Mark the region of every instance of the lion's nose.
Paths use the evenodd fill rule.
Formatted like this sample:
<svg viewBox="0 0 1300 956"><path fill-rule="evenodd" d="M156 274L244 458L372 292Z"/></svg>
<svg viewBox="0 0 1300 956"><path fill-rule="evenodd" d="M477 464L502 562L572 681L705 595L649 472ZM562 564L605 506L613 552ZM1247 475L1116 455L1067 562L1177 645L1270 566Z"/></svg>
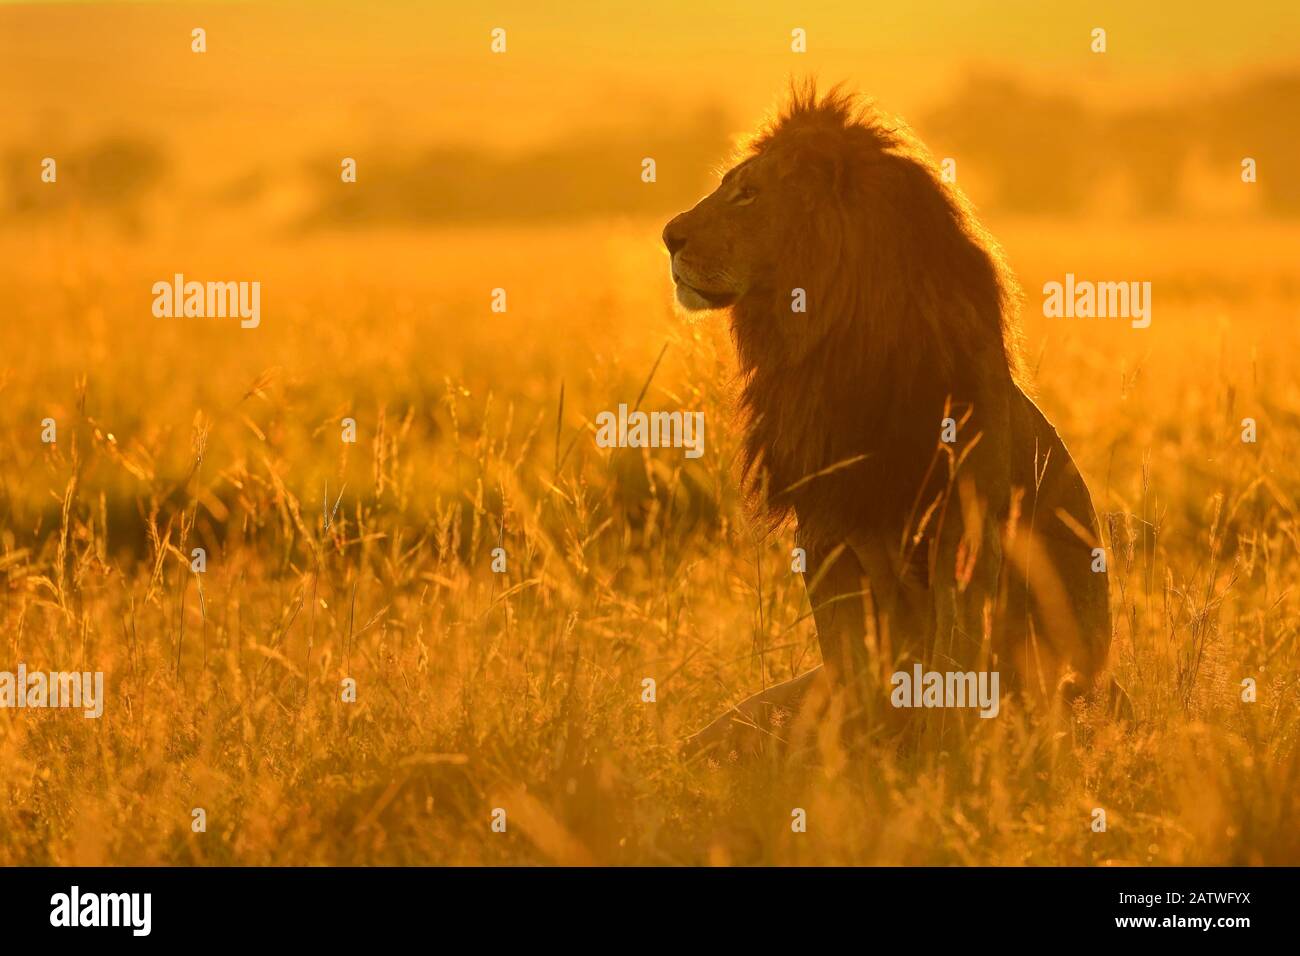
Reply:
<svg viewBox="0 0 1300 956"><path fill-rule="evenodd" d="M682 217L678 216L669 222L664 229L662 236L665 245L671 256L685 245L686 239L681 224Z"/></svg>

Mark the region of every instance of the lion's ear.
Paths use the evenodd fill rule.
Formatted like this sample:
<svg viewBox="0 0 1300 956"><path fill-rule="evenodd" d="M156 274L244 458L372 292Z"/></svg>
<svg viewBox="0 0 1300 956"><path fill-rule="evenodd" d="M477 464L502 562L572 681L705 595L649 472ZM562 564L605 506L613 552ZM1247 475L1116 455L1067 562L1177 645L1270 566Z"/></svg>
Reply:
<svg viewBox="0 0 1300 956"><path fill-rule="evenodd" d="M829 150L814 153L809 157L808 180L816 186L824 195L843 198L847 184L844 159L837 151Z"/></svg>
<svg viewBox="0 0 1300 956"><path fill-rule="evenodd" d="M826 138L809 136L795 148L785 152L778 160L779 175L785 182L796 185L802 193L811 194L810 198L840 195L846 179L846 162L840 144Z"/></svg>

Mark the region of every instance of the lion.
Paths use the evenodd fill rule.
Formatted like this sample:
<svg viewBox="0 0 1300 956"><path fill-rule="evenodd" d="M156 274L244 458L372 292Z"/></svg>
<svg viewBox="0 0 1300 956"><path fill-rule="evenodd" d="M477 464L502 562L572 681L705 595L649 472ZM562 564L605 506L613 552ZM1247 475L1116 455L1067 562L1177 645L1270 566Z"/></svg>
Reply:
<svg viewBox="0 0 1300 956"><path fill-rule="evenodd" d="M1057 430L1024 390L1016 323L1019 293L996 241L980 226L960 191L944 182L926 151L906 127L839 87L820 97L812 83L792 87L787 105L755 137L715 191L663 229L677 302L688 311L728 309L742 377L743 479L774 531L792 518L823 664L739 703L689 740L688 749L752 750L783 734L803 706L838 695L848 719L866 714L886 675L919 664L939 672L992 669L1017 693L1074 699L1101 687L1111 639L1107 575L1099 524L1087 485Z"/></svg>

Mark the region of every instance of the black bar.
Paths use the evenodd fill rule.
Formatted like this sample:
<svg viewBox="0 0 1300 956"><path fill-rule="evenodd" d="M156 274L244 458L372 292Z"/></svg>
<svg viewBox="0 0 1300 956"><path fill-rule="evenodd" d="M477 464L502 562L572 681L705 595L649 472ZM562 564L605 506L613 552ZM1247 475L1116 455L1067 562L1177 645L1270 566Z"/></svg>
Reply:
<svg viewBox="0 0 1300 956"><path fill-rule="evenodd" d="M0 921L6 941L38 936L52 942L219 942L283 941L296 943L439 937L447 944L471 931L496 943L515 935L528 947L592 938L597 931L612 944L649 935L668 945L681 934L733 941L751 935L771 943L784 931L800 926L818 938L849 932L868 950L870 941L918 933L918 941L993 939L992 935L1042 929L1068 940L1104 938L1185 941L1194 936L1230 944L1259 931L1276 934L1287 927L1283 912L1295 890L1296 868L1042 868L682 869L218 868L36 868L0 870ZM68 921L75 885L82 917L119 913L119 926L54 926L51 919ZM144 924L143 896L130 910L122 896L101 907L102 894L149 894L149 935L135 935Z"/></svg>

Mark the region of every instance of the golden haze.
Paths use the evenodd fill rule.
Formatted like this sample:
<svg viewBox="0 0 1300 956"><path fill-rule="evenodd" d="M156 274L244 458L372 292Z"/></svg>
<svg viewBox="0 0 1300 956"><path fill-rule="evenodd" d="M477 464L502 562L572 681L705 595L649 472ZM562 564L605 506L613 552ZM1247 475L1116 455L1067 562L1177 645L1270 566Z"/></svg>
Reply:
<svg viewBox="0 0 1300 956"><path fill-rule="evenodd" d="M1039 4L824 5L801 22L782 7L665 2L641 9L584 1L544 15L517 3L483 15L432 4L61 4L0 7L0 668L104 669L110 698L98 722L61 712L0 713L0 864L517 863L1223 864L1300 862L1297 685L1300 386L1296 385L1300 143L1293 119L1300 74L1294 5L1183 3L1176 22L1117 2L1049 13ZM948 156L1026 289L1025 347L1037 392L1112 518L1114 663L1140 718L1130 735L1086 713L1070 737L1009 708L953 750L848 761L829 734L811 766L686 767L675 757L678 740L745 694L818 660L801 581L787 572L790 536L759 537L735 489L734 360L721 318L690 325L674 312L658 228L708 188L734 141L774 102L792 72L848 81L906 116L937 156ZM605 452L592 443L593 416L639 396L648 407L704 410L708 454ZM1154 283L1152 328L1042 319L1040 288L1063 275ZM174 275L263 283L262 326L152 317L150 286ZM1089 54L1088 30L1107 26L1111 52ZM41 157L60 158L58 186L39 183ZM508 27L509 54L488 54L491 27ZM511 557L504 580L487 567L498 540ZM809 30L809 54L789 53L791 27ZM1260 182L1240 182L1240 157L1258 158ZM358 159L358 184L338 182L342 156ZM209 53L189 52L191 27L208 29ZM491 288L508 289L509 312L488 311ZM342 677L358 680L358 703L338 702ZM488 828L495 806L510 809L506 836ZM640 182L641 157L658 159L658 183ZM358 444L340 442L341 418L358 420ZM210 554L206 575L188 572L195 546ZM808 833L789 832L794 806L809 811ZM1244 416L1259 421L1259 443L1240 442ZM641 703L642 678L658 679L658 704ZM44 417L58 421L58 444L39 443ZM1108 832L1090 832L1092 807L1107 808ZM191 833L191 808L207 809L208 833ZM1258 703L1240 702L1242 678L1258 680Z"/></svg>

